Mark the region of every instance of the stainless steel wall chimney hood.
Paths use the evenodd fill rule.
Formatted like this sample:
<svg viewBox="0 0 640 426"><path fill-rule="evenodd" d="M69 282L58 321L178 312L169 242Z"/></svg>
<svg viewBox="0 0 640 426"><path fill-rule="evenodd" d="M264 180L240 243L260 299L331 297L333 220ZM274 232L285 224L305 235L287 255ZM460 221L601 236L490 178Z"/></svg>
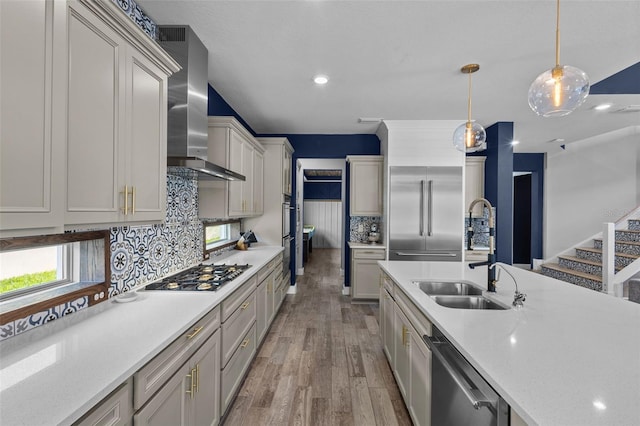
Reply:
<svg viewBox="0 0 640 426"><path fill-rule="evenodd" d="M168 79L168 94L167 173L187 177L197 177L204 180L245 180L244 176L207 161L208 135L207 121L208 99L208 50L189 26L183 25L177 26L158 26L159 43L183 68Z"/></svg>

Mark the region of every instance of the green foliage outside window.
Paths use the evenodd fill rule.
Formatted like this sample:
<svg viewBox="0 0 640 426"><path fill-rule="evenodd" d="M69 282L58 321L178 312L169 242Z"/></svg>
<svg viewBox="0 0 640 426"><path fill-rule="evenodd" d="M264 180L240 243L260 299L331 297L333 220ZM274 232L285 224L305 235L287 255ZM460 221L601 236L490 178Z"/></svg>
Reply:
<svg viewBox="0 0 640 426"><path fill-rule="evenodd" d="M41 284L55 281L57 277L55 270L26 274L15 277L8 278L0 280L0 295L8 292Z"/></svg>

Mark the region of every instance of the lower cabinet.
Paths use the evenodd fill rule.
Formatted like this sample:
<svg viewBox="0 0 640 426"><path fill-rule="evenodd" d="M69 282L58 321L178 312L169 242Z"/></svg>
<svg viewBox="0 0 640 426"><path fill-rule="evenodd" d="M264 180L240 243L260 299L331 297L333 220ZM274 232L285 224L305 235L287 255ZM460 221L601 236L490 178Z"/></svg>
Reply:
<svg viewBox="0 0 640 426"><path fill-rule="evenodd" d="M222 414L226 411L235 396L236 391L244 379L244 375L252 360L257 350L257 343L256 328L255 323L243 338L227 365L222 369L221 386L221 402Z"/></svg>
<svg viewBox="0 0 640 426"><path fill-rule="evenodd" d="M431 425L431 352L422 339L422 335L431 335L431 323L399 289L392 286L390 292L385 279L390 280L383 274L380 291L381 296L380 307L381 328L384 352L388 359L401 394L414 425Z"/></svg>
<svg viewBox="0 0 640 426"><path fill-rule="evenodd" d="M380 270L377 264L377 260L384 260L385 256L385 249L367 249L351 248L351 279L352 299L378 299L379 295L379 286L378 288Z"/></svg>
<svg viewBox="0 0 640 426"><path fill-rule="evenodd" d="M134 416L134 424L141 425L213 425L218 424L220 417L219 392L220 388L220 329L213 334L171 378Z"/></svg>
<svg viewBox="0 0 640 426"><path fill-rule="evenodd" d="M132 384L130 379L112 393L74 424L74 426L96 426L100 425L119 426L130 426L133 414L132 400Z"/></svg>

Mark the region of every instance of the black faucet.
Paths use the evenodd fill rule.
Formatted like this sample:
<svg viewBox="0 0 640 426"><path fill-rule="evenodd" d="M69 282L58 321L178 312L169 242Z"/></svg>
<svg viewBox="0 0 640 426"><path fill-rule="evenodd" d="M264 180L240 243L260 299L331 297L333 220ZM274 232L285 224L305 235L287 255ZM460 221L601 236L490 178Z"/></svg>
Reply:
<svg viewBox="0 0 640 426"><path fill-rule="evenodd" d="M470 263L469 264L470 269L474 269L477 266L488 266L487 287L487 291L492 292L497 291L495 286L496 282L495 271L493 267L495 263L495 251L494 240L495 230L493 208L489 201L483 198L479 198L472 201L469 207L469 214L470 222L473 208L477 203L482 203L489 209L489 217L488 221L489 227L489 253L487 257L487 261L482 262ZM473 234L472 228L469 233L469 241ZM468 241L468 248L470 245Z"/></svg>

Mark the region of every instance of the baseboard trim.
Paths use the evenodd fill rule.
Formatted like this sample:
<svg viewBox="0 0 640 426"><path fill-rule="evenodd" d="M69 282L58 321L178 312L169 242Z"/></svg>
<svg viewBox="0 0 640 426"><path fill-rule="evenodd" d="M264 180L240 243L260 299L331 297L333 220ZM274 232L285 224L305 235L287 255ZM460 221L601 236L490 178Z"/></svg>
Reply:
<svg viewBox="0 0 640 426"><path fill-rule="evenodd" d="M297 277L298 276L300 276L304 275L304 267L300 268L298 268L296 272Z"/></svg>
<svg viewBox="0 0 640 426"><path fill-rule="evenodd" d="M342 268L340 268L340 276L344 276L344 269Z"/></svg>
<svg viewBox="0 0 640 426"><path fill-rule="evenodd" d="M350 287L343 287L342 292L343 295L348 296L350 295Z"/></svg>
<svg viewBox="0 0 640 426"><path fill-rule="evenodd" d="M289 289L287 290L287 294L296 294L297 292L297 282L293 285L289 286Z"/></svg>

